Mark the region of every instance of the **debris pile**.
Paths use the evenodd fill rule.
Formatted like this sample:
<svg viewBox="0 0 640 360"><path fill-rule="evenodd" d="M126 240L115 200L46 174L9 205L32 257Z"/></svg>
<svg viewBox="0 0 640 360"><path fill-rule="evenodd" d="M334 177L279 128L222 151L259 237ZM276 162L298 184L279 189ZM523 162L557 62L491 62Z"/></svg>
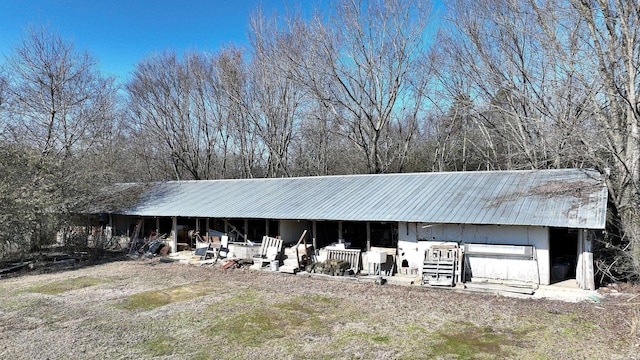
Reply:
<svg viewBox="0 0 640 360"><path fill-rule="evenodd" d="M351 264L345 260L335 259L329 259L323 262L317 262L307 266L307 272L312 273L319 273L334 276L354 275L354 271L351 269Z"/></svg>
<svg viewBox="0 0 640 360"><path fill-rule="evenodd" d="M135 258L142 257L151 258L157 256L166 256L171 248L160 239L146 240L138 243L130 248L130 250L127 256Z"/></svg>
<svg viewBox="0 0 640 360"><path fill-rule="evenodd" d="M0 261L0 278L13 276L28 272L46 273L84 266L122 258L122 252L115 253L107 251L79 251L71 252L59 251L62 249L57 248L53 249L49 249L49 252L32 253L29 256L18 261L14 260L10 260Z"/></svg>

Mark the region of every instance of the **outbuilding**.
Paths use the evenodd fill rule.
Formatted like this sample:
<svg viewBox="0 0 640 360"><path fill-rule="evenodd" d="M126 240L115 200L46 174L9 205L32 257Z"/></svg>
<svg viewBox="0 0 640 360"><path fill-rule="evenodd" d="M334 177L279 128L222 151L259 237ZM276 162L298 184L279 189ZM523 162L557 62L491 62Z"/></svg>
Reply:
<svg viewBox="0 0 640 360"><path fill-rule="evenodd" d="M264 235L281 237L286 244L295 243L303 231L307 230L316 249L335 243L365 251L375 248L392 249L397 256L397 266L424 272L425 256L432 247L451 245L463 250L466 277L509 280L546 285L560 280L574 279L582 289L594 289L593 242L605 231L607 204L607 188L601 174L595 170L575 169L552 170L451 172L350 175L280 178L158 182L145 184L117 184L119 194L128 194L128 205L110 212L109 223L116 233L130 233L138 219L144 219L143 232L169 233L173 251L188 230L234 234L236 241L259 241Z"/></svg>

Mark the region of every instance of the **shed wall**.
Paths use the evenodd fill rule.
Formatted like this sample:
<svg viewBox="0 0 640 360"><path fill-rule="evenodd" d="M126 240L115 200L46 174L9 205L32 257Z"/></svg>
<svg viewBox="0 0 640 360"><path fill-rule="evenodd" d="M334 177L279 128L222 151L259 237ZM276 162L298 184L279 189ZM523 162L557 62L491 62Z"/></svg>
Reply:
<svg viewBox="0 0 640 360"><path fill-rule="evenodd" d="M308 230L307 240L311 238L311 226L309 221L289 220L281 220L279 224L279 229L280 235L283 240L284 244L294 244L298 241L304 230Z"/></svg>
<svg viewBox="0 0 640 360"><path fill-rule="evenodd" d="M421 268L426 249L434 245L449 242L453 242L463 245L469 243L506 245L529 245L534 247L534 256L532 260L522 259L473 256L467 256L468 264L473 277L531 282L542 284L550 284L549 237L548 228L532 226L517 226L441 224L399 223L399 252L408 262L411 267Z"/></svg>

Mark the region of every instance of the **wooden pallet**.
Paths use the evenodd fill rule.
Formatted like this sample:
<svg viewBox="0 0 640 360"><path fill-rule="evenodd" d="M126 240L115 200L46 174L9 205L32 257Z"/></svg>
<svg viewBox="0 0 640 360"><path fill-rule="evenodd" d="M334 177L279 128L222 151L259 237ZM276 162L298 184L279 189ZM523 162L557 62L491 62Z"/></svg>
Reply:
<svg viewBox="0 0 640 360"><path fill-rule="evenodd" d="M461 249L456 245L446 245L444 246L434 246L428 249L425 254L425 258L422 271L422 284L441 286L451 286L460 281L460 267Z"/></svg>
<svg viewBox="0 0 640 360"><path fill-rule="evenodd" d="M455 266L455 262L451 261L425 261L423 267L423 284L443 286L453 286L454 282Z"/></svg>

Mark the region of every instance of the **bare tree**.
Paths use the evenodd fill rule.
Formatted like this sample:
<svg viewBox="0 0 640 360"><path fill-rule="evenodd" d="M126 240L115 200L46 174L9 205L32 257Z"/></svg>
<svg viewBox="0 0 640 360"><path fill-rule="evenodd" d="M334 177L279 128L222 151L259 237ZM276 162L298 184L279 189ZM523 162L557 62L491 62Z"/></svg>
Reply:
<svg viewBox="0 0 640 360"><path fill-rule="evenodd" d="M512 148L505 158L501 157L492 161L491 167L498 168L504 167L511 168L525 166L532 168L539 167L538 153L543 121L533 113L536 81L532 78L534 69L545 69L544 60L531 51L536 45L530 30L531 16L524 16L515 3L508 1L481 2L468 6L462 2L457 2L452 16L459 32L448 36L443 41L444 51L451 62L452 74L462 73L463 80L450 82L454 84L470 84L465 88L453 88L447 85L449 72L444 82L454 98L472 97L482 102L484 110L476 114L477 125L492 149L489 153L495 155L504 153L496 147L507 142ZM469 93L460 93L461 90Z"/></svg>
<svg viewBox="0 0 640 360"><path fill-rule="evenodd" d="M311 97L302 116L298 121L298 128L292 141L292 157L294 176L348 174L359 171L363 163L356 157L350 155L353 147L349 140L340 134L340 130L331 110Z"/></svg>
<svg viewBox="0 0 640 360"><path fill-rule="evenodd" d="M77 52L72 45L64 42L59 35L49 31L46 27L30 28L29 33L8 59L7 64L10 75L11 119L8 119L8 126L16 140L28 143L36 147L45 155L62 153L69 158L75 150L85 146L95 132L102 131L103 120L105 110L103 106L105 99L113 96L113 80L100 77L95 69L95 62L88 54Z"/></svg>
<svg viewBox="0 0 640 360"><path fill-rule="evenodd" d="M581 88L585 90L586 98L584 103L599 129L599 141L589 142L589 152L601 167L605 166L611 168L611 175L608 180L613 203L620 218L621 230L627 238L632 267L629 269L636 279L640 279L640 186L640 93L639 87L640 65L640 4L633 1L583 1L572 0L570 3L573 15L580 19L585 31L582 40L588 50L580 54L583 58L568 70L575 72L580 71L579 79ZM546 32L563 58L570 56L560 48L560 39L545 26ZM603 158L597 155L603 151L609 156Z"/></svg>
<svg viewBox="0 0 640 360"><path fill-rule="evenodd" d="M238 48L229 48L222 51L216 58L216 82L219 90L220 121L226 121L227 134L230 138L225 153L229 154L229 165L230 177L252 178L263 174L263 156L266 151L256 128L253 105L250 101L251 95L251 82L243 51Z"/></svg>
<svg viewBox="0 0 640 360"><path fill-rule="evenodd" d="M475 127L485 138L491 167L517 168L524 167L537 168L579 166L593 166L610 175L607 179L615 215L619 216L621 230L625 237L620 248L629 256L619 268L626 275L637 278L640 273L638 190L640 160L638 132L639 108L638 77L640 54L640 8L636 2L569 0L545 1L486 0L471 3L460 0L452 9L453 32L442 44L451 63L443 78L463 78L468 88L461 88L475 103L477 110L473 116ZM452 95L458 90L450 87Z"/></svg>
<svg viewBox="0 0 640 360"><path fill-rule="evenodd" d="M251 19L250 40L253 52L249 68L250 91L247 106L248 113L258 135L268 151L266 165L266 177L291 176L289 153L293 137L297 129L297 123L301 117L303 109L303 104L310 100L301 85L289 76L282 66L287 60L287 53L281 48L291 46L278 30L277 18L268 19L260 13L256 13Z"/></svg>
<svg viewBox="0 0 640 360"><path fill-rule="evenodd" d="M8 87L9 85L5 75L2 70L2 68L0 68L0 109L3 109L7 102L8 92Z"/></svg>
<svg viewBox="0 0 640 360"><path fill-rule="evenodd" d="M148 58L137 65L133 78L127 85L131 115L135 120L135 131L145 142L147 148L141 149L145 159L162 159L159 165L170 163L175 178L206 179L220 177L224 174L228 136L226 129L228 120L221 118L220 107L220 90L217 78L218 74L214 57L196 53L187 54L183 59L179 59L175 53L165 53Z"/></svg>
<svg viewBox="0 0 640 360"><path fill-rule="evenodd" d="M4 138L6 129L8 122L6 118L8 115L7 109L8 95L9 90L8 89L8 82L2 71L2 68L0 68L0 138Z"/></svg>
<svg viewBox="0 0 640 360"><path fill-rule="evenodd" d="M22 41L7 58L6 68L7 72L3 98L2 127L3 154L0 187L0 196L5 204L13 204L4 209L2 223L18 231L8 233L4 240L30 243L33 247L54 239L49 232L58 230L83 203L95 186L105 180L98 166L85 166L94 160L92 151L97 139L108 133L114 116L116 89L112 79L103 77L95 70L95 62L87 53L76 51L72 44L67 42L46 27L36 27L30 29ZM9 226L3 220L10 220Z"/></svg>
<svg viewBox="0 0 640 360"><path fill-rule="evenodd" d="M424 58L424 30L429 16L429 6L421 1L338 1L327 24L317 15L307 24L301 21L290 21L289 33L300 35L303 49L292 34L292 43L299 44L288 55L291 63L290 71L300 83L306 86L318 102L330 109L342 135L346 137L364 157L367 172L377 173L387 171L397 156L402 156L403 146L392 143L399 140L406 141L412 136L389 137L392 124L398 129L402 122L419 113L424 104L425 91L422 85L411 81L426 74L418 72L417 61Z"/></svg>

